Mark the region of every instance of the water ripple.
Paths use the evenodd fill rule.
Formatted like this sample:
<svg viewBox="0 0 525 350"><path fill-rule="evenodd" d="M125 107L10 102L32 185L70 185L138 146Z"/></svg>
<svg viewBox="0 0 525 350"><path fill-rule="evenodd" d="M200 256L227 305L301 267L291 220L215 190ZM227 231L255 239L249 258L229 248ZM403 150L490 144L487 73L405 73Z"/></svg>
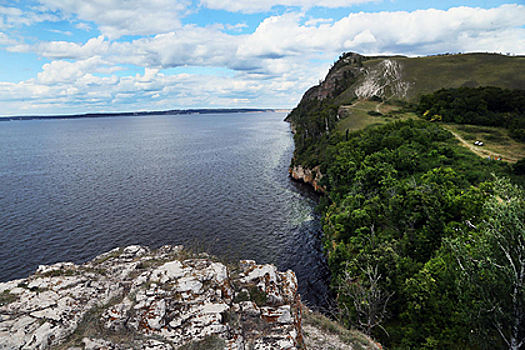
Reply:
<svg viewBox="0 0 525 350"><path fill-rule="evenodd" d="M66 120L42 120L2 123L0 129L0 165L0 281L23 277L33 272L39 265L65 261L80 263L117 246L141 244L155 248L165 244L182 244L208 250L213 254L230 259L254 259L261 263L276 263L281 269L295 269L299 279L301 292L311 305L322 306L327 296L328 273L321 249L319 221L314 216L315 196L303 187L291 182L287 175L287 168L293 152L293 140L287 124L282 121L284 114L234 114L228 115L160 116Z"/></svg>

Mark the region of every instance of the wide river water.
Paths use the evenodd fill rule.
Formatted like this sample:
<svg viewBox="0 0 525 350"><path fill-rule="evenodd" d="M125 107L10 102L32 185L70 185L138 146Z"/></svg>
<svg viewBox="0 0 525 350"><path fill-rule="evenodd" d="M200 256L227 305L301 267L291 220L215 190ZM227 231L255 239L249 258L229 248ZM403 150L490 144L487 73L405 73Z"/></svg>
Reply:
<svg viewBox="0 0 525 350"><path fill-rule="evenodd" d="M164 244L184 245L228 259L252 259L260 263L274 263L281 269L293 269L298 276L302 298L312 306L325 306L328 295L328 270L321 250L319 221L314 216L315 196L304 186L289 179L287 170L293 151L293 138L284 113L250 113L240 114L154 116L53 120L12 121L0 123L0 281L26 277L40 265L66 261L82 263L115 247L138 244L156 248Z"/></svg>

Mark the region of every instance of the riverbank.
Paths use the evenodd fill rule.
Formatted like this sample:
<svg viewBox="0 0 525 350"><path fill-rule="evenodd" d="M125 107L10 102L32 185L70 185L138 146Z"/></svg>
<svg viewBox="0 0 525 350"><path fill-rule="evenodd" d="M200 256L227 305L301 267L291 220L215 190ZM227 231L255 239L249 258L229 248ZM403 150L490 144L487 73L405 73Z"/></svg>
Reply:
<svg viewBox="0 0 525 350"><path fill-rule="evenodd" d="M294 146L288 123L282 122L286 114L272 113L237 114L216 115L146 116L139 117L10 122L0 127L0 148L10 151L0 154L1 196L0 236L4 245L0 253L0 282L27 277L40 266L65 261L81 264L116 247L136 244L156 248L169 244L183 245L229 260L253 259L259 263L272 263L284 270L292 269L300 282L300 295L310 305L323 305L328 289L328 270L320 241L320 225L313 212L317 196L304 185L289 180L288 169Z"/></svg>
<svg viewBox="0 0 525 350"><path fill-rule="evenodd" d="M16 116L0 116L0 121L13 121L34 120L38 120L42 119L46 120L59 119L71 119L94 118L123 117L152 116L150 115L189 115L212 114L262 113L282 113L287 112L287 110L265 109L172 109L174 110L150 111L117 112L76 114L54 115L38 115Z"/></svg>

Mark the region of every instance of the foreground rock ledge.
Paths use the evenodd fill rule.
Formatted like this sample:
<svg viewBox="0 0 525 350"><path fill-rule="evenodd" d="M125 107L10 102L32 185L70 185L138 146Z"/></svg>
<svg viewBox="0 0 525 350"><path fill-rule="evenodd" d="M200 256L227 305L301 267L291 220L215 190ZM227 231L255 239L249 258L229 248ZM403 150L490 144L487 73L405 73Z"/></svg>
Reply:
<svg viewBox="0 0 525 350"><path fill-rule="evenodd" d="M188 349L200 344L199 348L228 349L296 349L302 345L300 300L297 291L297 280L293 271L279 272L274 265L258 265L253 261L241 261L238 267L229 267L206 256L197 258L184 251L181 246L165 246L153 251L141 245L111 250L82 265L63 263L47 266L40 266L35 274L25 279L0 283L0 349L149 349L153 350Z"/></svg>

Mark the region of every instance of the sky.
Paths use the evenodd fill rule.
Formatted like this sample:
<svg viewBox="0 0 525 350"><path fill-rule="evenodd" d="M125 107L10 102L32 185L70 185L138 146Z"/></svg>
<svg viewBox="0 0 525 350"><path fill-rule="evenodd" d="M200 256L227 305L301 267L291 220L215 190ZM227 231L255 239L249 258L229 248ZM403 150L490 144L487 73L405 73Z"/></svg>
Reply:
<svg viewBox="0 0 525 350"><path fill-rule="evenodd" d="M325 77L331 65L342 53L351 51L366 55L393 54L416 56L463 52L494 52L525 56L525 0L504 1L346 0L0 0L0 116L23 115L56 115L81 113L202 108L269 108L288 109L296 106L305 91Z"/></svg>

